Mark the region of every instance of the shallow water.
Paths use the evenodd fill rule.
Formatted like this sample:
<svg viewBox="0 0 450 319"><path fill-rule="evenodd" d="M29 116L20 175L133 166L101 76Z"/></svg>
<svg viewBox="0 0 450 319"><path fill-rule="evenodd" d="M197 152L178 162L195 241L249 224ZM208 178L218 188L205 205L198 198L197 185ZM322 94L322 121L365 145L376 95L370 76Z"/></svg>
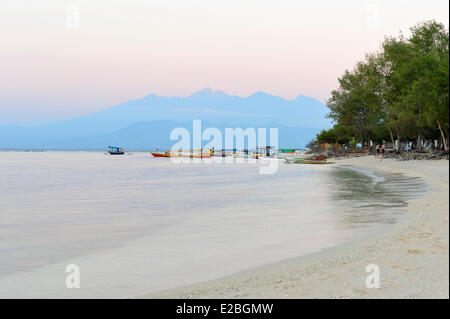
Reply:
<svg viewBox="0 0 450 319"><path fill-rule="evenodd" d="M295 165L286 165L280 162L277 174L260 176L257 164L245 163L175 164L166 159L155 159L143 153L126 156L109 156L96 152L0 152L0 297L126 297L217 278L253 267L315 252L358 238L396 222L405 210L407 200L423 192L425 186L421 181L394 174L384 174L348 167ZM67 289L65 267L73 263L80 267L81 289Z"/></svg>

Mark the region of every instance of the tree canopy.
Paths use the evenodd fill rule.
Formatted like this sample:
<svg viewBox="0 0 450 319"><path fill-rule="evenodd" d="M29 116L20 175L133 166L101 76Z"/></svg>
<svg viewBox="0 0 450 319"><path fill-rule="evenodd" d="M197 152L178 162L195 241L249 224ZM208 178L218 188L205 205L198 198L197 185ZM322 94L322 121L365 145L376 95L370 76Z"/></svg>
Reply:
<svg viewBox="0 0 450 319"><path fill-rule="evenodd" d="M364 144L370 140L377 141L389 139L408 140L417 140L419 144L424 137L442 140L446 145L449 131L449 34L444 25L435 21L426 21L418 24L410 29L411 36L387 37L382 44L380 52L367 54L365 60L357 63L353 70L345 72L339 79L339 87L333 91L327 105L330 109L329 116L336 126L327 131L322 131L317 137L318 142L333 142L343 143L353 138ZM346 134L338 134L345 131Z"/></svg>

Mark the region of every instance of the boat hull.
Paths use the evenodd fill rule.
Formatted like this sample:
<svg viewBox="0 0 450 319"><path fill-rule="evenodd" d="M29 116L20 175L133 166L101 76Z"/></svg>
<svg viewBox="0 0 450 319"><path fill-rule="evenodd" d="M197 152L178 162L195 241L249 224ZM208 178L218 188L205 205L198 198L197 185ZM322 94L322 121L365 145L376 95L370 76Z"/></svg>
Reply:
<svg viewBox="0 0 450 319"><path fill-rule="evenodd" d="M211 158L211 155L202 155L194 154L182 155L159 153L151 153L153 157L166 158L205 158Z"/></svg>
<svg viewBox="0 0 450 319"><path fill-rule="evenodd" d="M335 162L333 162L326 160L315 160L297 159L286 159L286 163L291 164L305 164L318 165L335 164Z"/></svg>
<svg viewBox="0 0 450 319"><path fill-rule="evenodd" d="M150 154L154 157L170 157L170 155L166 154L156 153L152 153Z"/></svg>

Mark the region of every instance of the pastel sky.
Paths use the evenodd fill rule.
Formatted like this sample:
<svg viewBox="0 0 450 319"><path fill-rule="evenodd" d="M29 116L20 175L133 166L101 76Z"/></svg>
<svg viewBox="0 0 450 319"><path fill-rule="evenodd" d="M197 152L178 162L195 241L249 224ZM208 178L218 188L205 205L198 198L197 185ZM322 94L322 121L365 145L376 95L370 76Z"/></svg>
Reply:
<svg viewBox="0 0 450 319"><path fill-rule="evenodd" d="M122 0L76 0L72 1L50 0L31 1L21 0L0 0L0 124L31 124L82 115L153 93L168 96L186 96L206 87L242 96L262 91L290 99L302 94L324 101L328 98L331 90L337 87L337 77L364 57L365 52L377 50L386 35L397 35L401 31L407 33L409 27L423 20L434 19L448 26L448 0L344 0L340 1L326 0L305 1L297 0Z"/></svg>

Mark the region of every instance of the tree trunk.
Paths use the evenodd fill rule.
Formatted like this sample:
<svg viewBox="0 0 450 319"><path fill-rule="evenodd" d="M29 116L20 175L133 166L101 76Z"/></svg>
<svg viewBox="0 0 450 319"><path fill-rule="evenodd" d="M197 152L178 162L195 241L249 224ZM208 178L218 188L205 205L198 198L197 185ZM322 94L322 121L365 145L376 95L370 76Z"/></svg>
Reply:
<svg viewBox="0 0 450 319"><path fill-rule="evenodd" d="M401 140L400 142L400 137L399 132L397 127L396 130L396 134L398 143L397 148L397 150L400 150Z"/></svg>
<svg viewBox="0 0 450 319"><path fill-rule="evenodd" d="M420 131L417 138L416 147L417 151L421 151L422 149L422 132Z"/></svg>
<svg viewBox="0 0 450 319"><path fill-rule="evenodd" d="M444 146L445 151L448 151L448 149L446 141L445 135L440 124L439 120L437 118L436 120L442 137L442 139Z"/></svg>
<svg viewBox="0 0 450 319"><path fill-rule="evenodd" d="M392 143L392 146L395 151L396 149L395 141L394 139L392 131L390 127L388 127Z"/></svg>

